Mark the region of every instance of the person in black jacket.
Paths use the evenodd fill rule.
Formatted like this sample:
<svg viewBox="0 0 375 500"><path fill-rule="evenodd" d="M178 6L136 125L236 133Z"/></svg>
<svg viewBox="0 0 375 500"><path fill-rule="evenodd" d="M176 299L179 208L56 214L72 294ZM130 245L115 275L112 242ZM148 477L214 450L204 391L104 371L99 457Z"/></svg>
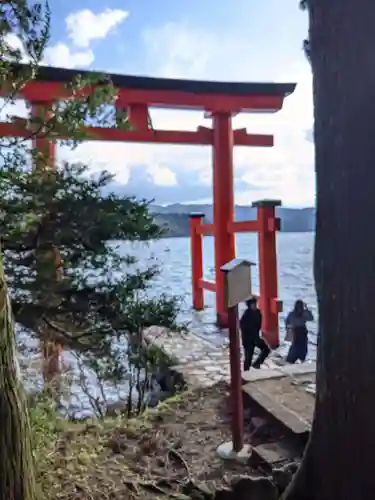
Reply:
<svg viewBox="0 0 375 500"><path fill-rule="evenodd" d="M240 325L243 347L245 356L244 361L244 371L249 370L251 366L259 369L270 353L270 349L264 340L260 337L260 333L262 321L261 311L257 308L257 300L255 297L251 297L246 303L247 307L240 320ZM255 346L259 348L261 352L253 364L252 365L252 360L255 348Z"/></svg>

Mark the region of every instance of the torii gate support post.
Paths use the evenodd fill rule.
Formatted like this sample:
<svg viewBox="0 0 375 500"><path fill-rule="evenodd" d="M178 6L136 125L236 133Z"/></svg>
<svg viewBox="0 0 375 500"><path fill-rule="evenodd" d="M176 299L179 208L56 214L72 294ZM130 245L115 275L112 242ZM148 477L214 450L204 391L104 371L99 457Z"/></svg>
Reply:
<svg viewBox="0 0 375 500"><path fill-rule="evenodd" d="M281 206L281 201L277 200L263 200L252 203L252 206L257 208L258 238L259 267L260 301L260 308L262 312L262 332L269 346L274 349L280 345L278 315L282 310L282 304L278 297L278 280L277 261L276 232L280 230L280 219L276 218L276 207Z"/></svg>
<svg viewBox="0 0 375 500"><path fill-rule="evenodd" d="M225 264L235 258L235 235L230 226L234 220L234 190L233 167L233 145L234 145L231 113L227 112L218 112L213 114L214 141L213 144L213 225L215 256L216 303L217 325L224 328L228 326L228 313L224 297L224 278L221 268Z"/></svg>
<svg viewBox="0 0 375 500"><path fill-rule="evenodd" d="M198 311L203 310L204 308L204 293L202 285L203 275L203 235L197 230L202 226L204 214L200 213L192 213L190 216L190 232L191 254L192 276L192 290L193 308Z"/></svg>
<svg viewBox="0 0 375 500"><path fill-rule="evenodd" d="M265 339L271 348L277 348L279 344L279 326L278 315L282 310L282 303L278 298L278 283L276 237L276 232L280 230L280 221L275 212L276 207L281 205L281 201L273 200L262 200L252 203L257 210L257 219L253 220L233 222L226 227L233 237L236 232L256 232L258 236L260 297L260 308L263 316L262 329ZM215 234L215 224L203 224L203 214L192 214L190 220L193 298L193 307L197 310L202 310L204 305L203 294L204 289L217 293L220 281L212 282L203 279L202 235L207 234ZM226 321L228 327L228 313L223 295L223 309L226 314L219 316ZM215 240L215 249L216 250L215 268L221 249ZM216 308L221 304L216 295Z"/></svg>
<svg viewBox="0 0 375 500"><path fill-rule="evenodd" d="M33 138L33 148L37 150L37 155L34 160L34 169L44 168L48 168L52 169L56 168L56 142L40 135ZM61 353L62 349L60 345L46 338L43 342L43 356L44 362L43 373L45 381L49 384L60 372ZM39 102L31 101L31 115L37 117L44 119L50 118L50 113L46 111L52 108L52 102ZM50 257L55 259L57 274L56 278L59 279L61 274L61 262L60 255L57 249L54 249L54 255Z"/></svg>

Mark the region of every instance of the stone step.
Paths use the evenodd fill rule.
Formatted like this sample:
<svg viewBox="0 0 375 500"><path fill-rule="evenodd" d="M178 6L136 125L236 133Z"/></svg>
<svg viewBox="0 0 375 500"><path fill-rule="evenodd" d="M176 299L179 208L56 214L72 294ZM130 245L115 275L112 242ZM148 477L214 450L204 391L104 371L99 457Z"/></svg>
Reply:
<svg viewBox="0 0 375 500"><path fill-rule="evenodd" d="M278 369L268 368L256 369L252 368L248 371L242 372L242 378L243 382L253 382L262 380L275 379L287 376Z"/></svg>
<svg viewBox="0 0 375 500"><path fill-rule="evenodd" d="M296 413L289 409L284 405L279 403L273 398L272 398L266 393L261 390L261 382L256 383L251 382L243 386L243 391L277 420L289 429L296 434L302 434L310 430L310 423Z"/></svg>
<svg viewBox="0 0 375 500"><path fill-rule="evenodd" d="M307 392L315 396L316 394L316 384L312 384L314 383L310 384L305 388L306 392Z"/></svg>
<svg viewBox="0 0 375 500"><path fill-rule="evenodd" d="M292 364L287 364L278 367L279 370L286 375L293 376L291 377L298 375L304 375L316 373L316 363L314 362L304 362L306 363Z"/></svg>

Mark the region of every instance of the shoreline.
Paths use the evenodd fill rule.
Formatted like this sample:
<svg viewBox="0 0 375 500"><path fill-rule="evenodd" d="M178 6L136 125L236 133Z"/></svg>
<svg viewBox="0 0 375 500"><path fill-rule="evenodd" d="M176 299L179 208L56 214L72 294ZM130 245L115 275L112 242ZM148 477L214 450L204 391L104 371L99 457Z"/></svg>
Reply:
<svg viewBox="0 0 375 500"><path fill-rule="evenodd" d="M186 333L174 332L161 327L151 326L144 331L144 340L149 345L154 345L164 353L170 360L170 365L159 375L168 391L173 393L176 387L186 387L190 390L205 387L210 387L220 382L229 383L230 379L229 350L227 345L216 345L190 331ZM260 371L277 370L286 365L278 350L274 350L265 361ZM303 365L312 365L315 360L307 360ZM243 353L241 348L241 363L243 359ZM299 364L287 366L301 366ZM243 378L247 378L245 373Z"/></svg>
<svg viewBox="0 0 375 500"><path fill-rule="evenodd" d="M188 233L182 235L180 234L174 234L168 233L159 238L160 239L183 238L190 238L190 234ZM316 232L314 231L307 230L305 231L298 231L280 230L279 234L313 234ZM205 238L210 237L214 237L211 235L205 235Z"/></svg>

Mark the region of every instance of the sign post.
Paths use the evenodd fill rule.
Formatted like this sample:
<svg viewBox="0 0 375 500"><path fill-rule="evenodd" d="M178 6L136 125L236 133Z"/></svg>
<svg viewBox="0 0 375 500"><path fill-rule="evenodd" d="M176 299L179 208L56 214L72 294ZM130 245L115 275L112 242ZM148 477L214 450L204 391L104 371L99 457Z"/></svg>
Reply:
<svg viewBox="0 0 375 500"><path fill-rule="evenodd" d="M231 392L232 412L232 437L233 449L237 454L243 447L244 424L243 407L242 391L240 347L238 331L238 306L236 305L228 308L229 345L230 359Z"/></svg>
<svg viewBox="0 0 375 500"><path fill-rule="evenodd" d="M224 293L225 301L228 311L229 341L230 365L230 373L231 375L230 388L232 408L232 442L221 445L218 450L219 455L223 458L244 458L249 456L249 446L244 447L244 420L242 388L240 346L238 322L238 304L248 299L251 295L251 268L254 264L250 261L239 259L234 259L220 268L224 275Z"/></svg>

